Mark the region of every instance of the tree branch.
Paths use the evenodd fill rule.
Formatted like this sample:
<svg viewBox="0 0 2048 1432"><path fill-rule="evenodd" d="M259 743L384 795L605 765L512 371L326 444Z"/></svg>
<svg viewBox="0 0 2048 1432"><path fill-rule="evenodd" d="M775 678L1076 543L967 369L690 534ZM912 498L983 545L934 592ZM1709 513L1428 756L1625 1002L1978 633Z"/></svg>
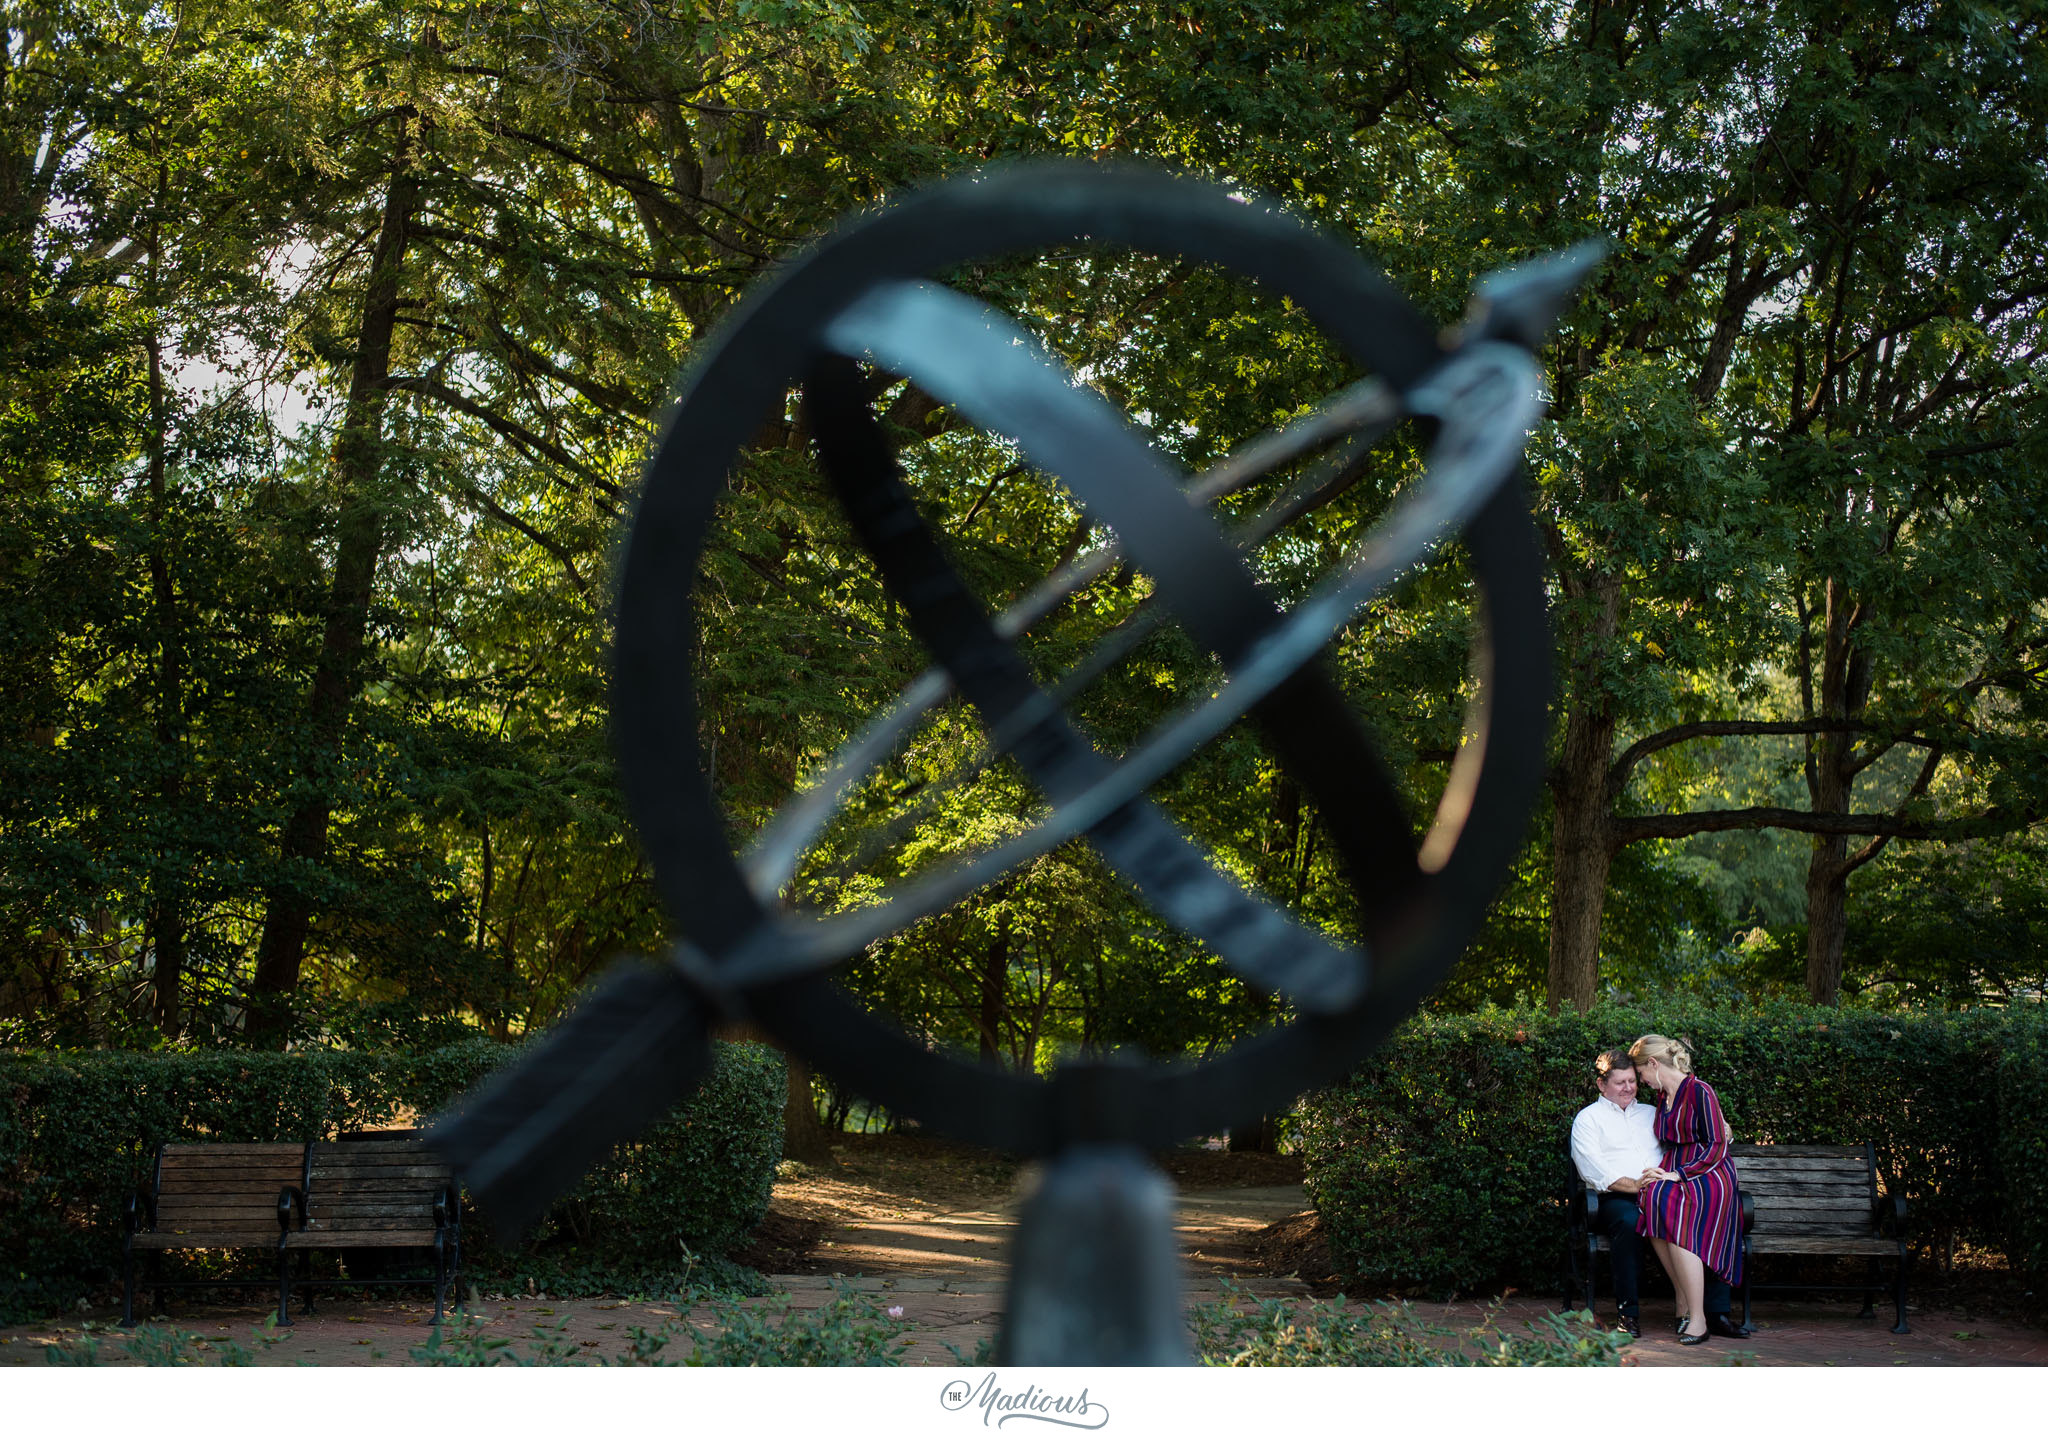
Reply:
<svg viewBox="0 0 2048 1432"><path fill-rule="evenodd" d="M504 508L474 485L464 485L455 489L458 496L472 503L489 516L526 536L551 556L562 566L572 585L579 595L587 595L587 582L576 566L572 556L565 548Z"/></svg>
<svg viewBox="0 0 2048 1432"><path fill-rule="evenodd" d="M1901 801L1896 813L1902 813L1907 805L1925 793L1944 754L1938 746L1930 752L1913 786ZM1844 877L1875 858L1892 838L1890 834L1880 833L1868 842L1859 852L1844 863L1840 874Z"/></svg>
<svg viewBox="0 0 2048 1432"><path fill-rule="evenodd" d="M1623 751L1610 768L1607 779L1610 791L1617 793L1625 785L1635 765L1652 753L1690 740L1724 736L1809 735L1827 732L1867 733L1884 731L1870 722L1847 718L1809 717L1805 719L1772 721L1746 720L1702 721L1683 724L1638 740ZM1912 735L1888 736L1893 741L1927 746L1934 743Z"/></svg>
<svg viewBox="0 0 2048 1432"><path fill-rule="evenodd" d="M1865 814L1817 812L1787 808L1755 807L1737 809L1697 811L1614 818L1610 824L1611 840L1615 848L1646 839L1676 839L1727 830L1787 829L1819 835L1881 835L1891 838L1954 840L1978 838L2036 824L2042 817L2036 810L1994 808L1978 815L1937 820L1913 820L1894 812Z"/></svg>
<svg viewBox="0 0 2048 1432"><path fill-rule="evenodd" d="M624 490L572 456L563 448L520 424L489 409L442 383L427 377L402 377L389 380L386 387L429 398L479 421L521 447L537 452L580 476L612 498L621 498Z"/></svg>

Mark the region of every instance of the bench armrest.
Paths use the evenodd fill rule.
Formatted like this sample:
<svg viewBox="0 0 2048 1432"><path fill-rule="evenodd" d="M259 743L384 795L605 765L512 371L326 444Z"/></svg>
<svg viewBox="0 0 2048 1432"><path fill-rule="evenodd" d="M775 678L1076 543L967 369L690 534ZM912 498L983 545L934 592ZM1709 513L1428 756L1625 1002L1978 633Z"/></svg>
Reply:
<svg viewBox="0 0 2048 1432"><path fill-rule="evenodd" d="M1908 1219L1908 1201L1902 1194L1882 1195L1873 1200L1873 1227L1881 1232L1900 1239L1905 1238Z"/></svg>
<svg viewBox="0 0 2048 1432"><path fill-rule="evenodd" d="M460 1201L455 1189L450 1185L436 1190L432 1204L432 1212L436 1228L460 1226Z"/></svg>
<svg viewBox="0 0 2048 1432"><path fill-rule="evenodd" d="M1740 1211L1740 1230L1745 1233L1752 1231L1755 1219L1755 1204L1753 1196L1749 1192L1738 1189L1738 1196Z"/></svg>
<svg viewBox="0 0 2048 1432"><path fill-rule="evenodd" d="M280 1188L277 1204L277 1213L280 1227L288 1232L295 1228L302 1230L306 1227L308 1216L307 1202L304 1190L297 1186L288 1185Z"/></svg>
<svg viewBox="0 0 2048 1432"><path fill-rule="evenodd" d="M1568 1227L1575 1232L1581 1232L1591 1228L1597 1219L1599 1208L1599 1192L1580 1185L1573 1190L1567 1201Z"/></svg>
<svg viewBox="0 0 2048 1432"><path fill-rule="evenodd" d="M130 1236L140 1231L155 1231L157 1209L152 1192L147 1189L139 1189L126 1196L123 1212L124 1233Z"/></svg>

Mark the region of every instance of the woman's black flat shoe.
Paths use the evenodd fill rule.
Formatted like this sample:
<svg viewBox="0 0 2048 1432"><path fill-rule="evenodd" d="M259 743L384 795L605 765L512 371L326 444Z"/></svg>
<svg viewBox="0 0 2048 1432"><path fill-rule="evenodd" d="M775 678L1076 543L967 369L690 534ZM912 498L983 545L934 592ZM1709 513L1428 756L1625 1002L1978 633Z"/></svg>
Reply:
<svg viewBox="0 0 2048 1432"><path fill-rule="evenodd" d="M1709 1332L1704 1331L1695 1335L1689 1335L1682 1332L1683 1323L1678 1339L1681 1345L1688 1346L1697 1346L1708 1341L1710 1336Z"/></svg>

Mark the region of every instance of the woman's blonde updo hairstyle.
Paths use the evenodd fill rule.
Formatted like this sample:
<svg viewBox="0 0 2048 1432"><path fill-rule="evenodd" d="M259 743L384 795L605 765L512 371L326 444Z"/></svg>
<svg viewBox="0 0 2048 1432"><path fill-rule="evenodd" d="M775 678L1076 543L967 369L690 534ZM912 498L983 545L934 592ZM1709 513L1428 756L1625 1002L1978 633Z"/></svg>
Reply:
<svg viewBox="0 0 2048 1432"><path fill-rule="evenodd" d="M1638 1039L1629 1049L1630 1058L1639 1065L1655 1060L1684 1074L1690 1073L1692 1066L1692 1052L1689 1044L1682 1039L1675 1039L1656 1034L1648 1034Z"/></svg>

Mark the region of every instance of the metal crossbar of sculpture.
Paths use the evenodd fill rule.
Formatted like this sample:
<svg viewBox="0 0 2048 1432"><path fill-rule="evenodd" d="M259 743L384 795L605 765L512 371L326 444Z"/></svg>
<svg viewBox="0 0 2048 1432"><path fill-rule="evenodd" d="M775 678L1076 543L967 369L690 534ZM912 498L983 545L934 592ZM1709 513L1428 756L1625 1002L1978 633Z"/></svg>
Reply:
<svg viewBox="0 0 2048 1432"><path fill-rule="evenodd" d="M1597 255L1586 246L1484 280L1467 323L1442 337L1355 251L1270 207L1215 187L1132 168L1042 162L955 179L846 225L763 285L696 362L648 466L619 588L614 714L627 798L665 901L689 934L662 959L615 970L570 1017L429 1134L501 1226L524 1227L598 1159L686 1094L707 1067L713 1024L753 1020L844 1084L937 1132L1048 1160L1023 1212L998 1357L1013 1364L1170 1363L1187 1360L1168 1185L1141 1152L1250 1121L1349 1069L1432 988L1470 939L1520 840L1543 767L1550 652L1538 547L1517 478L1524 436L1541 415L1540 375L1530 354ZM839 964L1073 838L1086 838L1167 921L1204 942L1251 986L1285 996L1294 1018L1202 1063L1074 1062L1042 1080L918 1047L850 1003L830 979ZM799 384L818 455L839 502L935 663L739 856L731 848L695 743L693 584L719 495L746 442ZM1191 479L1007 317L928 276L991 259L1081 244L1213 262L1291 300L1372 376ZM955 691L978 710L991 755L1013 759L1048 803L1039 823L995 848L916 876L880 903L822 916L789 906L780 894L844 798L892 754L922 716ZM1462 540L1481 596L1476 701L1433 826L1418 846L1390 777L1318 655L1364 604L1451 539ZM862 364L908 379L1063 483L1115 541L1069 563L1006 612L988 614L915 508L869 400ZM1359 896L1364 939L1350 946L1266 903L1226 875L1146 798L1150 787L1239 718L1249 718L1285 772L1315 799ZM1371 440L1407 418L1430 425L1426 471L1321 584L1284 609L1253 578L1244 551L1349 485ZM1168 614L1218 657L1225 677L1117 758L1101 753L1069 715L1063 699L1119 658ZM1126 562L1151 576L1156 597L1054 690L1037 683L1015 640L1074 591ZM1279 499L1234 531L1204 508L1218 497L1326 447Z"/></svg>

